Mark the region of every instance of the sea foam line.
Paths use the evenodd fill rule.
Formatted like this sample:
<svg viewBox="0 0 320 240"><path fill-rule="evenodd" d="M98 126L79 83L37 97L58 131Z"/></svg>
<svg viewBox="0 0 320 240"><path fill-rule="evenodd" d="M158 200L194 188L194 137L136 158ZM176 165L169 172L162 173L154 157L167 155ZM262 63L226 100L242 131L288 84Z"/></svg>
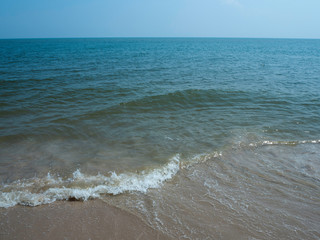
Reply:
<svg viewBox="0 0 320 240"><path fill-rule="evenodd" d="M85 200L93 198L99 198L104 194L117 195L126 192L136 191L145 193L149 188L158 188L166 181L172 178L179 171L180 155L175 155L168 163L162 167L148 171L143 171L140 173L127 173L117 174L113 171L110 176L104 176L100 174L93 176L85 175L78 170L74 172L72 178L63 181L61 178L55 178L49 174L43 179L33 179L26 182L22 181L17 181L4 186L0 190L0 207L8 208L17 205L35 206L45 204L51 203L58 200L66 200L70 199ZM33 190L38 188L43 188L47 190L37 192L33 192Z"/></svg>
<svg viewBox="0 0 320 240"><path fill-rule="evenodd" d="M250 143L249 146L254 147L260 146L273 145L290 145L307 144L319 144L320 142L320 140L310 140L292 141L273 141L268 140L264 141L255 143Z"/></svg>

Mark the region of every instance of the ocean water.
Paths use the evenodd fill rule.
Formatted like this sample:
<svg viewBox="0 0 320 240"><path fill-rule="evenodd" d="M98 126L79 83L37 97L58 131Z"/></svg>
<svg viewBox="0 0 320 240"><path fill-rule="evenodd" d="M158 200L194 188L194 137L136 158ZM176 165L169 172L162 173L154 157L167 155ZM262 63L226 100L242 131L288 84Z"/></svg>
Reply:
<svg viewBox="0 0 320 240"><path fill-rule="evenodd" d="M320 239L320 40L284 39L158 38L108 38L104 39L36 39L0 40L0 208L18 205L36 206L60 200L86 200L98 198L140 216L151 226L178 239Z"/></svg>

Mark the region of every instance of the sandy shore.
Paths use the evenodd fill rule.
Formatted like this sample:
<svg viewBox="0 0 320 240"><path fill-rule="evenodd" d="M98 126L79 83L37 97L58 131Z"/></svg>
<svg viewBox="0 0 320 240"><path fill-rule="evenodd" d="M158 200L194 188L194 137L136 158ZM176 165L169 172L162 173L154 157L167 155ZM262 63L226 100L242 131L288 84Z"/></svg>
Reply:
<svg viewBox="0 0 320 240"><path fill-rule="evenodd" d="M28 207L18 206L7 209L0 209L0 240L13 239L77 239L89 239L93 240L98 239L170 239L170 238L154 230L137 217L120 209L111 206L99 200L94 200L83 202L56 202L52 204L35 207Z"/></svg>

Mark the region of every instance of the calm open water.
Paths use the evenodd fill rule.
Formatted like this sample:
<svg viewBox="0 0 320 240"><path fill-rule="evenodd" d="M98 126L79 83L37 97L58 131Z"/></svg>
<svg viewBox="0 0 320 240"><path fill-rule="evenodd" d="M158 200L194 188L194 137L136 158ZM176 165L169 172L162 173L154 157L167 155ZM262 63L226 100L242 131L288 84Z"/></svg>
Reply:
<svg viewBox="0 0 320 240"><path fill-rule="evenodd" d="M320 239L320 40L269 39L151 38L102 39L52 39L0 40L0 207L10 207L18 204L34 206L59 200L100 198L112 204L126 209L143 218L152 226L176 238L187 239L284 239Z"/></svg>

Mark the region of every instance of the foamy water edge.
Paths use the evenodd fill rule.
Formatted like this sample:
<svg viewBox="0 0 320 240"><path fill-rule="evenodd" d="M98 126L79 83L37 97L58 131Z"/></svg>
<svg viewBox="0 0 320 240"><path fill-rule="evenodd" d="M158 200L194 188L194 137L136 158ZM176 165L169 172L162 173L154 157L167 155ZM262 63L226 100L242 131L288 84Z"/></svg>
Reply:
<svg viewBox="0 0 320 240"><path fill-rule="evenodd" d="M139 192L146 193L149 189L161 187L164 182L173 178L178 173L179 169L188 168L194 164L204 162L222 156L222 152L214 152L211 153L197 154L187 161L181 161L180 154L173 156L168 163L161 167L149 170L145 170L137 173L128 172L119 174L112 172L108 177L100 174L96 175L89 175L82 173L79 169L75 171L71 177L67 179L63 179L52 175L49 172L45 178L35 178L23 180L18 180L9 184L2 186L0 190L0 207L7 208L17 205L32 206L36 206L50 203L61 200L68 200L72 199L85 201L89 199L98 199L105 195L116 195L128 192ZM262 141L254 143L240 143L240 147L252 147L256 148L271 145L290 145L292 146L302 144L319 144L320 140L304 140L302 141Z"/></svg>
<svg viewBox="0 0 320 240"><path fill-rule="evenodd" d="M109 177L99 174L95 176L85 175L78 170L74 172L72 177L65 180L51 175L49 173L44 179L35 178L23 181L18 180L8 185L3 186L0 192L0 207L7 208L17 205L34 206L51 203L60 200L66 200L73 199L87 201L85 200L99 198L103 195L117 195L126 192L136 191L145 193L149 188L158 188L166 181L174 177L179 170L180 160L180 156L178 153L176 156L172 157L168 163L162 167L147 171L143 171L139 173L123 173L119 174L112 172ZM38 192L33 191L38 188L45 189Z"/></svg>

